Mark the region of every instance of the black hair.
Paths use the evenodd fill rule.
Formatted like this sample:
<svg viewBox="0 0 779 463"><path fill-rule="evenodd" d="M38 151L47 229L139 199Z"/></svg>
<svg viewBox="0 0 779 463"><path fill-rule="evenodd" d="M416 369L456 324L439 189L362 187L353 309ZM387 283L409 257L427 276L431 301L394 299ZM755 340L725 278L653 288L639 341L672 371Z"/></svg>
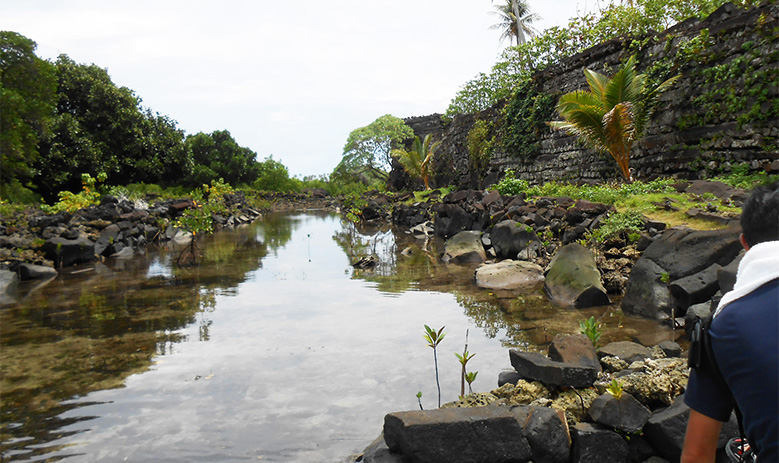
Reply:
<svg viewBox="0 0 779 463"><path fill-rule="evenodd" d="M762 242L779 240L779 180L769 185L755 188L743 205L742 213L740 221L745 241L750 247Z"/></svg>

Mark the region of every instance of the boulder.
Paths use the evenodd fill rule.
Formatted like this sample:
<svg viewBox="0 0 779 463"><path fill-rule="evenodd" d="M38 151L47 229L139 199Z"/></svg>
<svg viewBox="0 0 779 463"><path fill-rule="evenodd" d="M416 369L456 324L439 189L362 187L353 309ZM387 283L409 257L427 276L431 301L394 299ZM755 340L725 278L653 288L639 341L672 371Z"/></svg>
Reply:
<svg viewBox="0 0 779 463"><path fill-rule="evenodd" d="M382 434L368 445L361 455L362 459L358 461L364 463L403 463L402 455L391 453L384 439L384 435Z"/></svg>
<svg viewBox="0 0 779 463"><path fill-rule="evenodd" d="M600 357L611 356L619 358L625 361L629 364L634 362L653 357L650 349L640 344L629 341L620 341L610 343L599 350L598 355Z"/></svg>
<svg viewBox="0 0 779 463"><path fill-rule="evenodd" d="M486 258L486 253L481 242L481 232L477 231L462 231L453 237L445 243L445 251L442 260L447 263L456 263L483 262Z"/></svg>
<svg viewBox="0 0 779 463"><path fill-rule="evenodd" d="M17 271L21 281L24 281L40 279L47 279L56 277L59 273L54 268L50 267L25 263L19 265Z"/></svg>
<svg viewBox="0 0 779 463"><path fill-rule="evenodd" d="M495 225L491 233L491 239L493 247L498 257L515 259L520 252L529 247L540 248L542 244L540 239L532 229L520 223L513 220L504 220Z"/></svg>
<svg viewBox="0 0 779 463"><path fill-rule="evenodd" d="M717 275L718 285L720 290L723 294L732 290L735 285L738 267L743 257L745 252L741 252L731 263L717 270Z"/></svg>
<svg viewBox="0 0 779 463"><path fill-rule="evenodd" d="M464 230L470 230L474 222L473 216L457 205L451 204L442 204L437 207L434 226L436 235L446 238L452 237Z"/></svg>
<svg viewBox="0 0 779 463"><path fill-rule="evenodd" d="M660 453L664 457L672 461L679 461L680 458L690 410L688 406L683 402L683 396L680 396L673 404L665 409L653 413L647 422L644 428L645 435L650 442Z"/></svg>
<svg viewBox="0 0 779 463"><path fill-rule="evenodd" d="M674 229L666 231L647 248L641 258L651 260L667 273L672 281L694 274L707 268L713 264L726 265L732 262L742 249L739 239L740 227L734 226L725 229L706 231L700 231L685 229Z"/></svg>
<svg viewBox="0 0 779 463"><path fill-rule="evenodd" d="M582 334L557 334L552 340L549 347L549 359L560 362L580 365L595 368L599 373L601 370L601 365L594 347L588 337Z"/></svg>
<svg viewBox="0 0 779 463"><path fill-rule="evenodd" d="M17 274L9 270L0 269L0 305L11 304L16 302L19 279Z"/></svg>
<svg viewBox="0 0 779 463"><path fill-rule="evenodd" d="M518 381L522 379L522 377L519 373L514 370L504 370L499 373L498 378L498 387L502 387L504 384L508 384L517 385Z"/></svg>
<svg viewBox="0 0 779 463"><path fill-rule="evenodd" d="M595 423L604 425L629 433L639 433L651 415L651 411L628 393L623 393L619 399L607 392L595 399L590 406L588 413Z"/></svg>
<svg viewBox="0 0 779 463"><path fill-rule="evenodd" d="M591 251L577 243L573 243L562 247L555 255L550 263L544 286L551 299L562 306L572 306L578 308L605 305L610 303L607 293L601 282L601 276Z"/></svg>
<svg viewBox="0 0 779 463"><path fill-rule="evenodd" d="M531 289L538 286L544 279L543 270L540 266L529 262L509 260L505 260L500 262L492 264L485 264L476 269L475 278L477 286L490 289L501 289L505 290L526 289Z"/></svg>
<svg viewBox="0 0 779 463"><path fill-rule="evenodd" d="M632 269L626 286L625 293L621 306L624 313L631 315L636 315L652 319L661 319L666 314L671 314L673 307L671 294L666 283L661 280L665 271L654 262L641 257Z"/></svg>
<svg viewBox="0 0 779 463"><path fill-rule="evenodd" d="M516 349L509 349L510 363L523 379L540 382L546 385L581 388L590 387L594 382L600 369L588 366L553 361L541 354L530 352L523 352Z"/></svg>
<svg viewBox="0 0 779 463"><path fill-rule="evenodd" d="M686 311L691 305L707 301L716 293L719 288L717 275L719 270L724 268L716 263L695 274L670 282L669 289L674 300L676 307Z"/></svg>
<svg viewBox="0 0 779 463"><path fill-rule="evenodd" d="M682 353L681 347L677 342L666 340L659 343L657 347L659 347L665 355L667 357L680 357Z"/></svg>
<svg viewBox="0 0 779 463"><path fill-rule="evenodd" d="M625 463L628 453L628 446L624 439L615 432L599 425L588 423L578 423L572 428L573 442L571 463Z"/></svg>
<svg viewBox="0 0 779 463"><path fill-rule="evenodd" d="M86 263L91 262L95 259L94 248L94 243L87 239L83 238L72 240L56 237L48 240L41 246L41 250L47 259L54 261L55 265L64 267L80 263Z"/></svg>
<svg viewBox="0 0 779 463"><path fill-rule="evenodd" d="M747 197L747 193L743 190L737 189L722 182L707 180L695 180L690 183L686 190L687 193L701 195L708 193L713 195L722 200L727 200L731 199L743 202Z"/></svg>
<svg viewBox="0 0 779 463"><path fill-rule="evenodd" d="M545 407L527 407L527 417L522 427L525 436L531 448L532 454L532 461L538 463L568 463L570 456L571 435L563 411Z"/></svg>
<svg viewBox="0 0 779 463"><path fill-rule="evenodd" d="M473 463L526 462L531 459L532 451L527 439L523 436L522 424L517 418L526 418L526 411L514 411L507 407L488 406L471 408L450 408L425 411L410 411L391 413L385 416L384 427L384 439L390 451L401 454L404 462L419 463Z"/></svg>

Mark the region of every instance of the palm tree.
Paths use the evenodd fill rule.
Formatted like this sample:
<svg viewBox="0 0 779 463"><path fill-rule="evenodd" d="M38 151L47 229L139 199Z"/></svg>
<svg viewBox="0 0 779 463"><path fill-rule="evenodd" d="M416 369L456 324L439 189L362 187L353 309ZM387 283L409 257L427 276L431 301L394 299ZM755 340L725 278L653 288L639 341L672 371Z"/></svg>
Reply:
<svg viewBox="0 0 779 463"><path fill-rule="evenodd" d="M427 134L422 141L417 135L413 141L411 151L397 149L392 151L392 156L398 160L406 172L415 177L421 178L425 186L425 190L430 190L429 181L430 164L437 148L442 142L438 141L433 144L431 134Z"/></svg>
<svg viewBox="0 0 779 463"><path fill-rule="evenodd" d="M529 24L540 19L540 15L530 12L529 6L526 0L506 0L506 4L495 6L497 12L493 13L500 17L501 22L490 27L493 29L499 29L504 30L499 40L509 39L510 43L512 38L516 37L517 45L525 44L527 36L531 37L535 35L536 31Z"/></svg>
<svg viewBox="0 0 779 463"><path fill-rule="evenodd" d="M637 74L635 56L631 56L627 61L611 79L606 76L590 70L584 70L590 91L579 90L564 95L559 99L556 108L564 121L554 121L547 123L554 129L563 129L575 135L586 145L599 152L608 152L615 160L624 178L629 181L633 181L629 168L630 152L634 142L642 137L644 128L652 113L656 102L660 94L668 89L680 76L674 76L651 90L647 89L647 78L645 74Z"/></svg>

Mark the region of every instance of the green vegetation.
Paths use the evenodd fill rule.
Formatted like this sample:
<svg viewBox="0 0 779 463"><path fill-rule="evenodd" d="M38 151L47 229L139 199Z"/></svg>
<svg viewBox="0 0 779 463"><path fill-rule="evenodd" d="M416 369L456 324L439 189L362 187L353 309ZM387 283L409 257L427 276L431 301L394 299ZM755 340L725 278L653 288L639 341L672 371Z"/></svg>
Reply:
<svg viewBox="0 0 779 463"><path fill-rule="evenodd" d="M612 395L617 400L621 399L623 392L623 388L621 383L617 379L613 379L609 385L605 390Z"/></svg>
<svg viewBox="0 0 779 463"><path fill-rule="evenodd" d="M517 86L528 79L535 72L543 70L565 58L572 56L600 43L619 38L634 51L646 44L651 33L664 30L691 17L704 18L724 4L725 0L637 0L630 2L610 2L606 8L593 13L571 19L567 26L549 28L521 45L507 48L488 74L480 73L473 79L465 83L450 104L445 114L450 118L458 114L472 113L486 109L509 97ZM740 7L759 5L759 0L735 0L735 4Z"/></svg>
<svg viewBox="0 0 779 463"><path fill-rule="evenodd" d="M0 198L5 202L32 204L57 203L48 211L69 210L97 202L101 194L124 195L139 200L147 194L164 197L185 196L194 188L220 181L237 188L287 192L300 192L308 188L323 188L333 195L361 193L371 188L384 188L379 182L364 182L352 177L325 176L302 179L291 178L286 167L270 155L260 162L256 152L239 145L228 130L217 130L210 133L185 134L173 119L141 106L141 99L129 88L116 86L106 70L95 65L78 64L64 53L52 62L38 58L35 53L36 43L20 34L0 31L0 106L3 116L0 120L0 152L2 167L0 178ZM96 179L102 175L99 188L88 179Z"/></svg>
<svg viewBox="0 0 779 463"><path fill-rule="evenodd" d="M603 221L600 227L591 232L591 239L598 243L602 243L614 236L622 234L629 239L640 236L640 232L644 230L643 215L639 212L635 210L627 210L623 212L612 213Z"/></svg>
<svg viewBox="0 0 779 463"><path fill-rule="evenodd" d="M538 143L541 134L546 129L546 124L554 115L556 96L539 91L537 82L525 80L516 87L508 101L502 110L499 132L499 145L504 152L511 153L523 159L533 158L538 152Z"/></svg>
<svg viewBox="0 0 779 463"><path fill-rule="evenodd" d="M427 342L427 345L433 349L434 354L435 370L436 380L438 391L438 406L440 409L441 403L441 394L437 361L437 348L447 333L443 333L443 325L437 332L429 327L428 325L424 325L425 331L424 338Z"/></svg>
<svg viewBox="0 0 779 463"><path fill-rule="evenodd" d="M465 395L465 385L467 374L467 370L466 370L468 361L476 355L469 353L468 348L468 330L466 330L466 339L463 354L454 353L462 367L461 372L461 387L460 398L463 398Z"/></svg>
<svg viewBox="0 0 779 463"><path fill-rule="evenodd" d="M564 121L553 121L548 124L555 129L563 129L577 136L582 143L599 152L608 152L615 160L624 179L628 181L634 180L629 168L630 154L633 143L642 137L644 128L652 113L658 96L672 85L680 76L672 77L650 90L647 86L647 78L645 74L637 74L635 56L631 56L615 75L611 78L590 70L584 70L590 91L576 91L563 95L558 102L556 108Z"/></svg>
<svg viewBox="0 0 779 463"><path fill-rule="evenodd" d="M490 28L502 30L500 41L507 39L511 42L512 38L516 39L518 46L526 42L526 37L536 35L536 31L530 26L533 22L540 19L539 15L530 12L529 6L526 0L505 0L504 4L494 6L501 21Z"/></svg>
<svg viewBox="0 0 779 463"><path fill-rule="evenodd" d="M417 178L421 178L424 184L425 190L430 190L429 181L431 162L436 150L440 146L440 141L432 142L432 134L427 134L422 141L418 136L415 137L410 151L406 151L402 149L396 149L392 151L392 155L401 165L408 174Z"/></svg>
<svg viewBox="0 0 779 463"><path fill-rule="evenodd" d="M385 181L392 164L392 150L400 149L405 141L414 137L412 129L401 119L388 114L378 118L369 125L355 129L350 133L343 151L343 159L332 173L332 177L357 181L369 185L378 181Z"/></svg>
<svg viewBox="0 0 779 463"><path fill-rule="evenodd" d="M56 99L56 81L54 65L35 56L37 45L34 41L13 32L1 31L0 36L0 123L0 163L2 170L0 177L0 191L3 197L8 197L6 190L13 186L12 190L26 189L35 172L32 166L39 156L38 144L49 132Z"/></svg>
<svg viewBox="0 0 779 463"><path fill-rule="evenodd" d="M594 316L593 316L588 319L582 320L579 323L580 329L580 333L586 335L589 339L595 349L599 349L599 342L601 335L602 324L600 322L596 322Z"/></svg>
<svg viewBox="0 0 779 463"><path fill-rule="evenodd" d="M465 378L466 381L468 385L469 390L469 394L472 394L473 392L472 388L472 384L475 380L477 376L478 372L479 371L474 371L476 372L470 372L466 373Z"/></svg>
<svg viewBox="0 0 779 463"><path fill-rule="evenodd" d="M82 208L98 203L101 195L96 188L97 181L103 182L107 177L105 173L99 173L95 179L90 174L85 173L81 175L82 183L82 191L76 194L69 191L61 191L59 194L59 201L51 207L42 204L41 209L48 213L56 213L61 211L74 212Z"/></svg>

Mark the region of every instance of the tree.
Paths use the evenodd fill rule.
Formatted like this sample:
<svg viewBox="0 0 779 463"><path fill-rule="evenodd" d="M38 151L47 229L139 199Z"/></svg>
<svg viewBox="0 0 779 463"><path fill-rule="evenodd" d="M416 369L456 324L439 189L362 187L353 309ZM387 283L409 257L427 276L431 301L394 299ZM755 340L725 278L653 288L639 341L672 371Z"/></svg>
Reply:
<svg viewBox="0 0 779 463"><path fill-rule="evenodd" d="M171 119L141 108L140 99L128 88L115 86L106 70L95 65L85 65L76 63L66 55L60 55L56 62L58 84L56 113L53 120L51 134L40 141L40 160L36 166L40 173L35 181L38 191L50 200L61 190L74 191L80 188L81 173L97 174L105 172L108 176L107 184L122 185L134 182L171 183L180 181L191 172L192 164L191 157L184 145L184 134Z"/></svg>
<svg viewBox="0 0 779 463"><path fill-rule="evenodd" d="M429 182L430 164L437 148L442 143L439 141L433 143L431 134L427 134L422 141L417 135L413 141L411 151L407 151L400 149L393 150L392 154L409 174L415 177L422 179L426 190L430 190Z"/></svg>
<svg viewBox="0 0 779 463"><path fill-rule="evenodd" d="M299 190L300 186L300 181L289 177L289 173L287 167L280 162L274 160L271 155L262 162L258 164L258 176L253 185L257 190L286 192Z"/></svg>
<svg viewBox="0 0 779 463"><path fill-rule="evenodd" d="M599 152L608 152L616 161L621 173L626 180L633 181L629 168L630 152L634 142L642 137L644 128L652 113L658 97L678 79L678 74L650 90L647 86L647 78L645 74L637 74L635 56L631 56L611 79L606 76L590 70L584 70L590 91L579 90L563 95L557 103L556 109L564 120L548 122L553 129L563 129L575 135L586 145Z"/></svg>
<svg viewBox="0 0 779 463"><path fill-rule="evenodd" d="M239 146L228 130L223 130L206 134L201 132L197 134L188 136L185 143L188 151L192 154L194 165L190 183L197 185L209 183L220 178L231 185L246 184L251 184L258 178L259 170L255 152L248 148Z"/></svg>
<svg viewBox="0 0 779 463"><path fill-rule="evenodd" d="M335 168L334 176L365 176L386 179L391 166L392 156L392 150L400 148L404 141L414 136L413 130L401 119L388 114L379 118L367 126L356 129L351 132L344 148L342 162Z"/></svg>
<svg viewBox="0 0 779 463"><path fill-rule="evenodd" d="M523 0L506 0L506 4L494 6L498 10L494 13L500 17L500 23L494 25L490 28L503 30L500 40L509 39L516 38L518 46L526 42L526 36L535 36L536 32L529 24L540 19L539 14L531 13L527 1Z"/></svg>
<svg viewBox="0 0 779 463"><path fill-rule="evenodd" d="M56 76L54 66L47 61L42 60L35 55L37 43L15 32L0 31L0 166L0 185L9 185L13 183L25 183L32 179L35 172L31 165L39 156L38 144L41 138L47 135L53 117L56 100Z"/></svg>

